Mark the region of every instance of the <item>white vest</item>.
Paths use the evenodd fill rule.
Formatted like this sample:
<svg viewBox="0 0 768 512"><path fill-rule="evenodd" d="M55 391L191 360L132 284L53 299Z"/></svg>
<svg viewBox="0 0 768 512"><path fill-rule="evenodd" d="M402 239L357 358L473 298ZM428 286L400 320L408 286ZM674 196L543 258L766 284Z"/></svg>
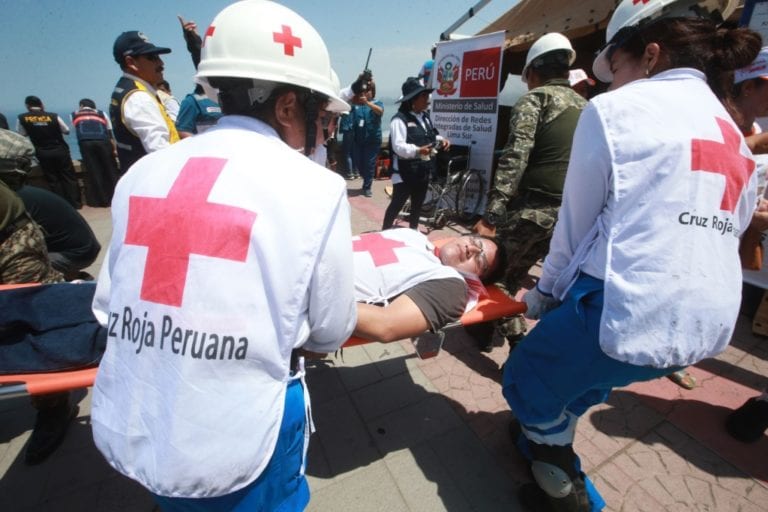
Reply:
<svg viewBox="0 0 768 512"><path fill-rule="evenodd" d="M435 254L435 248L427 237L413 229L400 228L360 235L353 238L355 277L355 298L360 302L384 304L389 300L418 284L429 280L449 278L464 279L456 269L444 265Z"/></svg>
<svg viewBox="0 0 768 512"><path fill-rule="evenodd" d="M292 349L302 346L310 350L333 351L348 338L357 320L353 295L349 211L344 181L286 146L269 126L250 118L226 116L213 129L141 159L120 180L112 203L113 235L97 288L93 312L109 330L108 344L94 387L92 418L95 443L111 465L159 495L194 498L224 495L246 486L260 475L273 454L282 418Z"/></svg>
<svg viewBox="0 0 768 512"><path fill-rule="evenodd" d="M607 355L621 361L657 367L685 366L720 353L730 340L741 302L741 268L737 251L740 233L748 226L756 201L756 175L751 155L738 129L697 70L670 70L651 79L641 80L593 99L611 155L610 193L606 204L590 234L577 250L572 263L604 258L605 278L604 306L600 332L600 346ZM555 283L554 294L561 296L575 274L572 267Z"/></svg>

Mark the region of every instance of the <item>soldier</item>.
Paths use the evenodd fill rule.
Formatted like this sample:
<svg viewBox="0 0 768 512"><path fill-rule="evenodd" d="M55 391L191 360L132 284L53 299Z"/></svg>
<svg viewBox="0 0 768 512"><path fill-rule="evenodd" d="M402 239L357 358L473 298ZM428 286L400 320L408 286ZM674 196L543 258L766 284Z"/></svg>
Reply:
<svg viewBox="0 0 768 512"><path fill-rule="evenodd" d="M22 200L12 189L16 183L21 184L31 165L31 160L35 153L32 145L28 139L11 131L0 129L0 284L41 283L50 283L63 281L62 275L52 268L47 251L43 233L27 212Z"/></svg>
<svg viewBox="0 0 768 512"><path fill-rule="evenodd" d="M559 33L547 33L530 47L522 73L522 80L527 83L529 91L519 99L512 111L510 136L500 159L484 216L473 228L482 235L495 236L508 247L509 260L504 285L513 297L521 287L531 266L546 255L558 213L573 135L577 121L586 101L569 86L569 69L576 56L569 40ZM521 315L502 325L501 332L512 342L518 340L526 331L526 324ZM489 335L485 341L490 344Z"/></svg>

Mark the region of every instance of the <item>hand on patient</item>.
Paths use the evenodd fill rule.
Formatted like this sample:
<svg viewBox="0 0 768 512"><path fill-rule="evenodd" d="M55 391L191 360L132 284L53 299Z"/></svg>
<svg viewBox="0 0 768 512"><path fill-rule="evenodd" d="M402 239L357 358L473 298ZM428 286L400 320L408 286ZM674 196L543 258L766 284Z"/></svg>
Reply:
<svg viewBox="0 0 768 512"><path fill-rule="evenodd" d="M553 296L542 292L536 286L524 294L523 299L527 306L527 310L524 314L525 317L532 320L537 320L544 314L560 305L560 301Z"/></svg>

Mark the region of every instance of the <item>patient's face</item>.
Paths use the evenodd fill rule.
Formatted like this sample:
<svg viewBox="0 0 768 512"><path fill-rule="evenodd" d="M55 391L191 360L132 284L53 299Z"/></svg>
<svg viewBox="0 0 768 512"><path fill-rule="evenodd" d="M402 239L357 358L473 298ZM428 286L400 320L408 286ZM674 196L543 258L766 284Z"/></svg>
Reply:
<svg viewBox="0 0 768 512"><path fill-rule="evenodd" d="M457 269L463 272L472 273L483 279L493 270L496 262L497 247L495 243L487 239L477 236L468 236L457 237L441 247L439 255L440 259L443 264Z"/></svg>

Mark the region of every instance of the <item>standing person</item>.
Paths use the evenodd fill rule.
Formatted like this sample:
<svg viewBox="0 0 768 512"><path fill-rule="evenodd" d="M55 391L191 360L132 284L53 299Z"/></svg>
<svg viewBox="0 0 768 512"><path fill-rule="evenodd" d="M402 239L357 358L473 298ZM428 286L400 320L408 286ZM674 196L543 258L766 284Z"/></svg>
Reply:
<svg viewBox="0 0 768 512"><path fill-rule="evenodd" d="M381 148L382 133L381 121L384 110L383 103L375 99L376 93L375 83L371 82L370 86L362 90L353 88L354 96L349 116L352 127L353 142L352 149L352 159L354 168L358 170L363 180L361 191L365 197L372 197L372 184L377 156Z"/></svg>
<svg viewBox="0 0 768 512"><path fill-rule="evenodd" d="M105 113L97 109L93 100L86 98L79 101L79 110L70 114L75 130L86 173L85 188L86 205L98 207L109 207L117 178L119 174L116 161L116 148L112 132L112 125Z"/></svg>
<svg viewBox="0 0 768 512"><path fill-rule="evenodd" d="M569 40L560 33L548 33L539 38L529 49L521 79L528 84L528 92L521 97L512 109L509 140L503 150L488 197L488 204L483 217L474 227L475 232L488 236L495 236L506 245L510 256L506 275L503 284L509 294L514 296L527 278L530 268L546 254L559 210L574 130L586 100L572 89L569 82L569 67L576 55ZM527 326L521 315L500 324L500 331L512 344L525 334Z"/></svg>
<svg viewBox="0 0 768 512"><path fill-rule="evenodd" d="M382 230L392 228L395 220L406 201L410 198L409 228L418 229L421 207L425 197L429 180L435 169L434 156L438 148L446 150L450 147L449 141L440 136L431 121L428 111L430 94L433 89L425 87L420 79L410 76L401 87L402 95L397 101L400 105L398 112L392 119L390 125L390 138L393 192L391 201L385 213Z"/></svg>
<svg viewBox="0 0 768 512"><path fill-rule="evenodd" d="M176 120L176 127L181 139L200 133L214 126L222 114L220 106L215 102L206 96L204 91L201 85L197 84L192 94L188 94L182 101L178 116Z"/></svg>
<svg viewBox="0 0 768 512"><path fill-rule="evenodd" d="M160 82L163 78L164 65L160 55L170 53L170 48L158 47L151 43L143 33L136 31L128 31L119 35L113 46L113 57L123 70L123 75L118 81L112 94L109 111L117 147L121 173L125 173L133 163L146 154L163 148L179 140L175 126L159 99L154 85Z"/></svg>
<svg viewBox="0 0 768 512"><path fill-rule="evenodd" d="M431 58L425 61L420 70L417 78L421 78L426 86L431 86L431 76L433 69L434 65L434 61L436 54L436 44L433 44L430 50Z"/></svg>
<svg viewBox="0 0 768 512"><path fill-rule="evenodd" d="M529 317L540 321L512 352L504 366L503 392L522 428L524 446L528 449L536 482L521 488L521 500L529 510L598 511L604 503L582 472L573 445L577 419L592 406L606 400L612 387L653 379L722 352L731 337L741 301L741 279L738 236L748 225L757 200L754 164L741 134L707 82L716 83L724 73L749 64L760 50L761 36L747 29L718 29L716 22L731 13L729 2L651 0L647 2L621 1L607 27L607 44L592 66L597 78L608 82L621 73L626 54L640 49L645 78L593 98L582 114L577 127L558 220L538 285L524 295Z"/></svg>
<svg viewBox="0 0 768 512"><path fill-rule="evenodd" d="M37 96L26 96L25 103L28 112L18 116L17 131L22 135L28 136L35 148L35 153L49 187L54 192L69 202L74 208L78 209L82 207L80 193L69 148L63 136L70 131L66 123L55 113L45 111L42 101Z"/></svg>
<svg viewBox="0 0 768 512"><path fill-rule="evenodd" d="M360 176L355 168L353 158L354 135L351 115L348 113L342 113L338 121L338 130L341 136L342 142L342 146L341 151L345 169L344 179L352 180Z"/></svg>
<svg viewBox="0 0 768 512"><path fill-rule="evenodd" d="M335 351L350 335L357 321L353 289L350 213L344 180L308 159L323 141L324 130L333 131L337 112L350 108L340 97L324 41L310 24L290 9L264 0L244 0L228 6L215 17L207 34L196 79L218 101L224 114L215 128L139 160L119 181L113 202L113 237L98 282L93 308L100 323L139 322L145 330L118 329L109 340L94 387L92 419L95 444L114 468L148 488L163 510L303 510L310 492L303 472L310 425L302 359L292 364L292 352L299 350L326 353Z"/></svg>
<svg viewBox="0 0 768 512"><path fill-rule="evenodd" d="M169 82L165 80L162 80L156 84L157 95L171 120L175 123L180 109L180 103L176 97L172 93Z"/></svg>

